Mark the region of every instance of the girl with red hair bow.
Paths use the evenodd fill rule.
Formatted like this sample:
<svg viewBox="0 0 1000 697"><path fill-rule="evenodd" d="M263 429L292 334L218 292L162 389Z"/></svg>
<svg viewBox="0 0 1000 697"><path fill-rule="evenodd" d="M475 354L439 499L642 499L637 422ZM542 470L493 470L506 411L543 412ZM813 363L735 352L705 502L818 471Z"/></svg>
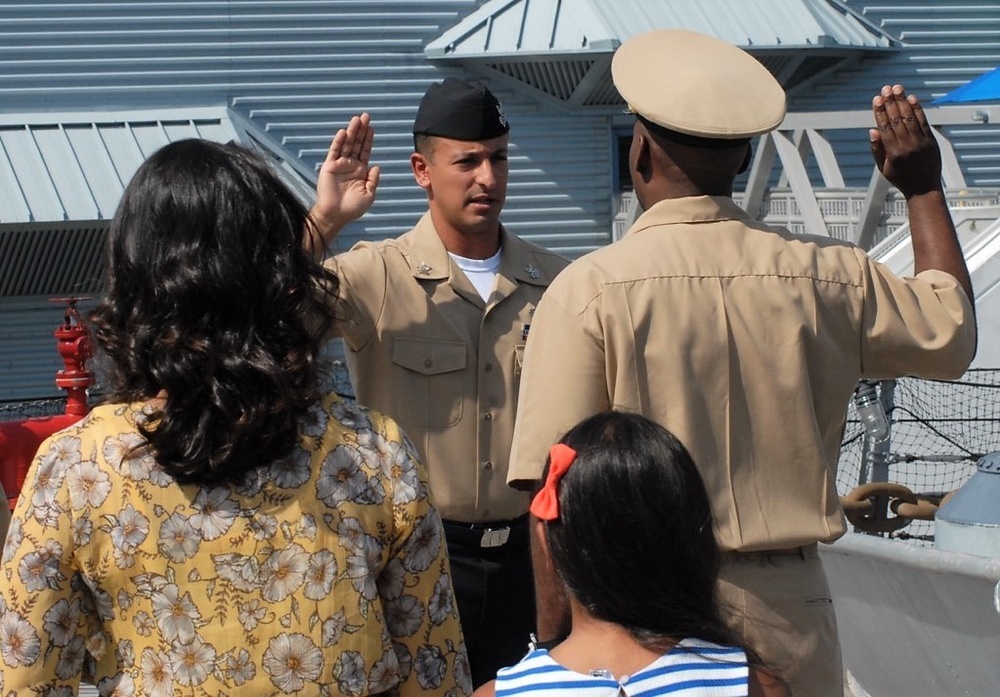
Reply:
<svg viewBox="0 0 1000 697"><path fill-rule="evenodd" d="M714 593L721 554L715 539L709 501L698 471L684 446L667 430L641 415L608 411L591 417L571 429L550 451L542 486L532 502L531 513L542 522L536 528L544 559L564 585L573 623L567 638L550 650L537 647L516 665L499 671L497 680L478 689L474 697L517 695L524 697L576 693L590 697L638 694L700 696L788 695L781 681L757 667L758 661L723 624Z"/></svg>

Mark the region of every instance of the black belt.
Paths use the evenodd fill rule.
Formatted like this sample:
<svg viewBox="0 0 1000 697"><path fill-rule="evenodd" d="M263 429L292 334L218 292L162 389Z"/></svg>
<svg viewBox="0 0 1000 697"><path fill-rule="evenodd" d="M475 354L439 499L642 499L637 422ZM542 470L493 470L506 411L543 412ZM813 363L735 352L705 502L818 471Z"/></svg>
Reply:
<svg viewBox="0 0 1000 697"><path fill-rule="evenodd" d="M486 548L502 547L512 539L527 535L527 527L528 515L526 514L512 520L504 521L476 522L467 522L443 520L447 540L461 544Z"/></svg>
<svg viewBox="0 0 1000 697"><path fill-rule="evenodd" d="M775 557L784 557L793 556L798 557L804 560L809 557L815 557L817 554L817 544L813 544L790 548L782 549L743 552L741 551L729 551L723 553L723 559L730 560L741 560L764 559Z"/></svg>

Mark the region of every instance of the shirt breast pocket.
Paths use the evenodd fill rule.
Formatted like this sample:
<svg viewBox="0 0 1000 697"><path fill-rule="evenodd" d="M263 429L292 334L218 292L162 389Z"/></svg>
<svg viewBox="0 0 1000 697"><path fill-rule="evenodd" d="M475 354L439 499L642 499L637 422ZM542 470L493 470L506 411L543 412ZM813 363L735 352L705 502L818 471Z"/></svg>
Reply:
<svg viewBox="0 0 1000 697"><path fill-rule="evenodd" d="M392 346L392 361L395 367L396 386L394 398L395 412L390 415L405 425L410 424L424 428L438 428L456 425L461 418L464 398L466 369L468 362L468 351L465 342L427 339L412 337L395 337Z"/></svg>

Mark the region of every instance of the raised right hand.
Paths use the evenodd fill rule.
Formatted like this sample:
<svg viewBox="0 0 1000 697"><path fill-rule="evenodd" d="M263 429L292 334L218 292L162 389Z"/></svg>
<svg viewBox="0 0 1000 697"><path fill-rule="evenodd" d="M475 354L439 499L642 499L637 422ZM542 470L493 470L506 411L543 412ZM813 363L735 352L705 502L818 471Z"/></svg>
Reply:
<svg viewBox="0 0 1000 697"><path fill-rule="evenodd" d="M940 149L918 99L914 95L906 96L903 86L898 85L884 86L879 94L874 97L872 103L876 127L869 131L872 155L881 172L906 198L942 189Z"/></svg>
<svg viewBox="0 0 1000 697"><path fill-rule="evenodd" d="M373 203L380 176L380 166L369 166L374 134L368 112L353 117L345 128L339 129L331 142L327 155L318 175L316 202L311 212L311 216L326 245L330 244L337 233L343 226L364 214Z"/></svg>

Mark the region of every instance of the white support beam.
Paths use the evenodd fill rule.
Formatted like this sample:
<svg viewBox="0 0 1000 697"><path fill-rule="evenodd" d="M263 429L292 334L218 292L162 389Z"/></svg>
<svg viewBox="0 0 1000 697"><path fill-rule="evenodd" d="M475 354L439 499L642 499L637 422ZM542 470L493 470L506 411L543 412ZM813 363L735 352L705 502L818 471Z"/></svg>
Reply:
<svg viewBox="0 0 1000 697"><path fill-rule="evenodd" d="M806 134L824 181L825 187L836 188L845 188L845 183L834 152L829 142L822 133L814 129L806 129Z"/></svg>
<svg viewBox="0 0 1000 697"><path fill-rule="evenodd" d="M942 178L946 188L959 189L964 189L966 186L966 182L958 161L957 157L951 144L936 128L932 128L932 132L936 139L940 148L942 160Z"/></svg>
<svg viewBox="0 0 1000 697"><path fill-rule="evenodd" d="M763 200L776 155L776 150L773 140L773 134L761 135L749 172L747 185L743 201L744 208L752 218L759 218L762 214Z"/></svg>
<svg viewBox="0 0 1000 697"><path fill-rule="evenodd" d="M864 137L867 137L867 129L874 125L874 119L871 110L850 111L798 112L788 114L778 129L783 132L807 129L824 130L849 129L864 129ZM932 126L978 126L984 123L996 123L1000 118L1000 106L981 105L977 106L955 106L924 108L928 121Z"/></svg>
<svg viewBox="0 0 1000 697"><path fill-rule="evenodd" d="M885 208L886 200L890 185L877 167L873 167L873 172L860 213L857 229L857 237L854 241L864 249L868 249L872 246L877 229L879 221Z"/></svg>
<svg viewBox="0 0 1000 697"><path fill-rule="evenodd" d="M806 230L811 234L830 235L805 167L796 147L789 138L782 133L776 131L773 135L773 141L780 159L788 178L790 186L802 215Z"/></svg>
<svg viewBox="0 0 1000 697"><path fill-rule="evenodd" d="M811 147L805 131L797 130L792 133L792 140L798 152L802 162L806 163L811 153ZM789 184L786 170L783 169L779 174L777 185L780 188L787 188Z"/></svg>

